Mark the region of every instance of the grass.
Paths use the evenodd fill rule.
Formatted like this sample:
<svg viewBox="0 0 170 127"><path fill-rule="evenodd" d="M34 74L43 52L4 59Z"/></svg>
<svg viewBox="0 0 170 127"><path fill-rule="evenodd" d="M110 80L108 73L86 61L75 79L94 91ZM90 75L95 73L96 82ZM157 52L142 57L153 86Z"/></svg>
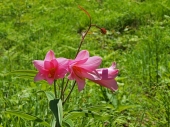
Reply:
<svg viewBox="0 0 170 127"><path fill-rule="evenodd" d="M74 58L78 46L81 39L81 33L87 29L89 21L88 17L77 7L80 5L90 13L92 18L92 23L107 29L107 35L102 35L98 29L92 28L85 40L81 49L88 49L91 55L98 55L103 58L102 67L109 67L112 61L116 61L117 67L120 71L117 79L119 87L119 89L116 93L112 93L108 90L88 81L84 90L79 93L76 86L68 102L64 107L65 114L68 114L69 111L86 109L97 112L99 115L92 116L88 111L88 116L82 115L76 115L80 117L72 117L73 122L75 127L103 126L108 127L114 126L121 127L155 127L170 126L170 61L170 17L169 13L170 9L170 4L169 0L117 0L102 0L82 1L70 0L64 1L60 0L56 1L49 0L39 1L28 1L6 0L0 2L0 54L1 58L0 75L0 127L17 126L44 126L35 120L26 120L22 118L5 112L6 110L15 111L20 111L37 117L49 123L51 122L52 114L49 108L47 98L43 91L53 91L53 87L48 85L45 81L35 83L32 78L18 78L17 75L5 75L12 71L17 70L35 70L31 62L36 59L43 59L47 51L51 49L56 53L56 57Z"/></svg>

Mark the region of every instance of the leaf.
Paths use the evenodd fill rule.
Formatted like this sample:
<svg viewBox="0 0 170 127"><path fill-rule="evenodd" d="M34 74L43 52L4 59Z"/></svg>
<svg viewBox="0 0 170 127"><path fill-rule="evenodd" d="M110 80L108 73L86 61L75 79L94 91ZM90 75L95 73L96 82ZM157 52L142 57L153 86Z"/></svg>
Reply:
<svg viewBox="0 0 170 127"><path fill-rule="evenodd" d="M50 91L45 91L45 93L47 97L48 101L54 100L55 99L55 95Z"/></svg>
<svg viewBox="0 0 170 127"><path fill-rule="evenodd" d="M67 125L69 127L74 127L74 124L72 120L70 119L66 119L68 120L63 120L63 123Z"/></svg>
<svg viewBox="0 0 170 127"><path fill-rule="evenodd" d="M50 103L50 108L54 115L56 119L56 121L57 127L61 127L62 125L63 112L62 105L62 101L59 99L53 99L55 100L51 100Z"/></svg>
<svg viewBox="0 0 170 127"><path fill-rule="evenodd" d="M75 118L81 117L85 115L85 113L80 111L71 111L73 112L69 112L67 116L65 116L63 121L65 121L69 119L77 119Z"/></svg>
<svg viewBox="0 0 170 127"><path fill-rule="evenodd" d="M115 109L113 105L109 104L100 104L100 105L88 107L87 109L91 111L95 111L94 112L98 111L109 110L107 109L111 110L114 110Z"/></svg>
<svg viewBox="0 0 170 127"><path fill-rule="evenodd" d="M37 71L31 70L15 70L17 71L13 71L11 72L6 74L5 76L12 74L17 75L16 77L23 78L31 78L35 77L35 76L37 73Z"/></svg>
<svg viewBox="0 0 170 127"><path fill-rule="evenodd" d="M52 126L50 127L56 127L56 120L54 114L53 117L50 125Z"/></svg>
<svg viewBox="0 0 170 127"><path fill-rule="evenodd" d="M127 109L132 108L136 108L140 106L138 105L119 105L116 111L120 112Z"/></svg>
<svg viewBox="0 0 170 127"><path fill-rule="evenodd" d="M50 125L46 122L39 118L35 116L29 115L29 114L17 111L5 111L5 113L6 113L20 117L27 120L31 120L39 123L48 127L50 127Z"/></svg>
<svg viewBox="0 0 170 127"><path fill-rule="evenodd" d="M112 103L115 108L117 108L118 104L118 102L117 95L115 94L111 94L108 92L106 92L106 95L111 103Z"/></svg>
<svg viewBox="0 0 170 127"><path fill-rule="evenodd" d="M88 117L95 118L101 120L107 120L111 118L112 117L114 117L112 115L104 114L99 114L95 112L93 112L89 110L77 110L69 112L67 116L64 117L64 120L73 119L75 119L79 117Z"/></svg>

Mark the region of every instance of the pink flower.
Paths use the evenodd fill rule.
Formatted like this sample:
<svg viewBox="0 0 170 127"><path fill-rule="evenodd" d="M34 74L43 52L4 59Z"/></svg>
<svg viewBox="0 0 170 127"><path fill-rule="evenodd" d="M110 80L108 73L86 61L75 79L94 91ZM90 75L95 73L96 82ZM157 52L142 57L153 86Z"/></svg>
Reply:
<svg viewBox="0 0 170 127"><path fill-rule="evenodd" d="M76 80L76 83L77 81L79 91L80 91L84 88L85 84L85 78L92 79L90 80L95 80L100 79L100 77L97 72L98 71L95 71L99 66L100 65L102 60L101 58L97 56L89 57L89 52L85 50L81 50L83 51L80 51L75 59L76 60L70 60L69 64L69 68L70 76L69 74L68 79L72 80Z"/></svg>
<svg viewBox="0 0 170 127"><path fill-rule="evenodd" d="M96 70L101 77L101 79L97 80L93 80L89 79L92 81L100 85L108 88L112 90L113 91L117 90L118 88L117 83L114 78L116 78L116 75L117 77L119 71L116 69L115 70L116 66L116 63L113 63L111 67L107 68L96 69Z"/></svg>
<svg viewBox="0 0 170 127"><path fill-rule="evenodd" d="M68 70L68 60L64 58L55 58L54 52L51 49L46 55L44 60L34 60L33 63L34 65L37 69L39 71L36 76L35 75L34 81L45 80L50 84L52 84L56 79L63 78L66 74Z"/></svg>

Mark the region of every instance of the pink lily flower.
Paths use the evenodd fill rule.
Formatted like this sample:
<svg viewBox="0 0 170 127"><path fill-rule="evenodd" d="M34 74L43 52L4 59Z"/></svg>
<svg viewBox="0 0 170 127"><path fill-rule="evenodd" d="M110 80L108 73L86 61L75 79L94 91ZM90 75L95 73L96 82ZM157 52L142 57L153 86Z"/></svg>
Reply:
<svg viewBox="0 0 170 127"><path fill-rule="evenodd" d="M76 80L78 87L79 91L80 91L84 88L85 84L85 78L92 79L90 80L95 80L100 79L100 77L96 70L99 66L100 65L102 60L101 58L97 56L89 57L89 52L87 50L84 50L80 51L75 59L76 60L70 60L69 64L69 68L70 76L69 74L68 79L72 80Z"/></svg>
<svg viewBox="0 0 170 127"><path fill-rule="evenodd" d="M118 74L119 70L114 68L116 68L116 63L112 63L112 66L108 68L106 68L96 69L96 70L101 77L101 79L97 80L93 80L89 79L92 81L100 85L110 89L110 90L115 91L118 89L117 83L114 78L116 78L116 77Z"/></svg>
<svg viewBox="0 0 170 127"><path fill-rule="evenodd" d="M37 68L38 72L34 79L34 81L45 80L50 84L52 84L56 79L63 78L66 74L68 71L68 63L69 61L67 59L63 58L55 58L54 52L51 50L49 51L48 51L46 55L44 60L34 60L33 63L36 68Z"/></svg>

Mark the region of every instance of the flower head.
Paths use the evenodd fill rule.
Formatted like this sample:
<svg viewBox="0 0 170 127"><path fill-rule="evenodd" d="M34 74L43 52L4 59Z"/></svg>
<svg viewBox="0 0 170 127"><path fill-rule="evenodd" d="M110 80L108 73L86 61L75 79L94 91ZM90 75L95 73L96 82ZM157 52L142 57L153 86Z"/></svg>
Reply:
<svg viewBox="0 0 170 127"><path fill-rule="evenodd" d="M115 79L118 74L119 70L117 69L116 68L116 63L114 63L110 66L112 67L106 68L96 69L96 70L101 77L101 79L93 80L89 79L92 81L100 85L110 89L110 90L114 91L118 89L117 82L116 83Z"/></svg>
<svg viewBox="0 0 170 127"><path fill-rule="evenodd" d="M70 76L69 74L68 79L72 80L76 80L76 83L77 81L79 91L80 91L84 88L85 84L85 78L91 79L92 80L99 79L100 77L96 71L95 71L99 66L100 65L102 60L101 58L97 56L89 57L89 52L87 50L83 50L81 51L80 51L75 59L76 60L70 60L69 64L69 68Z"/></svg>
<svg viewBox="0 0 170 127"><path fill-rule="evenodd" d="M38 72L34 79L36 81L42 80L46 80L49 84L52 84L54 80L61 78L63 78L67 72L68 70L68 60L64 58L55 58L54 52L51 49L46 55L44 60L34 60L33 63L36 68L37 68Z"/></svg>

